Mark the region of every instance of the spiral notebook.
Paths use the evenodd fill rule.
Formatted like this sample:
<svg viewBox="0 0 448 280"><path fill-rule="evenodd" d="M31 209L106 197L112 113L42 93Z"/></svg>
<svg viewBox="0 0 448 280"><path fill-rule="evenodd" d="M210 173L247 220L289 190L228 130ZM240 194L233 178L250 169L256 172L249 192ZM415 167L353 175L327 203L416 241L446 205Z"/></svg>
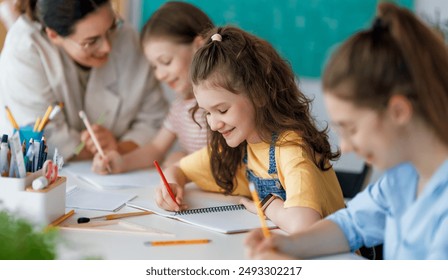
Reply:
<svg viewBox="0 0 448 280"><path fill-rule="evenodd" d="M222 233L234 233L250 231L250 230L261 227L260 221L257 215L247 211L242 204L230 204L216 205L222 201L212 200L213 194L208 194L202 191L202 194L190 195L190 198L193 197L193 203L191 199L186 204L190 206L188 210L176 212L170 212L159 208L154 200L136 200L127 202L127 206L148 211L152 211L157 214L163 216L201 227L214 231ZM269 228L276 228L276 226L268 219L267 224ZM221 194L215 194L215 196L224 196ZM200 204L204 205L208 207L200 207ZM209 206L214 203L215 201L215 206Z"/></svg>

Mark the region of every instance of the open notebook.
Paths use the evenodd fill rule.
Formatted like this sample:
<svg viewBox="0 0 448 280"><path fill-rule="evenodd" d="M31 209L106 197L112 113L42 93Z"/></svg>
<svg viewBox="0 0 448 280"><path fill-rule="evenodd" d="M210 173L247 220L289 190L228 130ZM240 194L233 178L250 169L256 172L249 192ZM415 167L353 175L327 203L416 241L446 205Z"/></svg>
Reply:
<svg viewBox="0 0 448 280"><path fill-rule="evenodd" d="M160 177L154 169L147 169L130 172L122 174L101 175L94 173L91 169L92 161L82 161L80 162L71 162L63 169L80 179L102 190L110 190L128 188L139 188L154 185L154 182L160 182Z"/></svg>
<svg viewBox="0 0 448 280"><path fill-rule="evenodd" d="M257 215L246 210L243 205L239 204L229 203L229 200L223 199L225 195L205 192L198 190L187 189L185 197L186 203L189 207L187 211L174 212L166 211L158 207L154 199L150 199L144 200L140 199L127 202L127 206L143 210L152 211L159 215L171 218L214 231L222 233L233 233L244 232L261 227L260 221ZM269 219L267 222L269 228L277 228Z"/></svg>

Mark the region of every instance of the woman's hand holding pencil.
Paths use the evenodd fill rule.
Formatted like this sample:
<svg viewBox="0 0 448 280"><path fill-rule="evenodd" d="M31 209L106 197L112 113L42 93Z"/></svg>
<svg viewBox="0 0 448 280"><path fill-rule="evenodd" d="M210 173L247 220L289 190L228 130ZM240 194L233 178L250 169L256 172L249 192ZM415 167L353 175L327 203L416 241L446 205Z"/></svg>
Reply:
<svg viewBox="0 0 448 280"><path fill-rule="evenodd" d="M91 138L99 154L104 157L105 155L103 150L99 142L98 141L97 137L94 132L86 115L84 111L80 111L79 114L80 117L84 123ZM106 170L110 173L111 173L111 168L108 166L106 166Z"/></svg>

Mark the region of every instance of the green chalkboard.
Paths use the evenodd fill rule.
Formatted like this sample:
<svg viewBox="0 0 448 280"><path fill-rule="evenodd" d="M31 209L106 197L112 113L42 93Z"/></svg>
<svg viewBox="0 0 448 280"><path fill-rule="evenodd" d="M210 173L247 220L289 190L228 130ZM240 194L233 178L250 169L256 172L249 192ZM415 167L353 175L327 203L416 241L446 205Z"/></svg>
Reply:
<svg viewBox="0 0 448 280"><path fill-rule="evenodd" d="M191 0L185 1L193 4L200 8L210 16L216 25L233 24L269 41L280 53L286 59L290 62L296 74L302 77L319 77L323 68L324 64L331 52L335 47L354 33L369 26L374 16L378 0ZM161 0L142 0L142 6L141 26L158 7L167 1ZM414 0L402 0L393 2L412 9Z"/></svg>

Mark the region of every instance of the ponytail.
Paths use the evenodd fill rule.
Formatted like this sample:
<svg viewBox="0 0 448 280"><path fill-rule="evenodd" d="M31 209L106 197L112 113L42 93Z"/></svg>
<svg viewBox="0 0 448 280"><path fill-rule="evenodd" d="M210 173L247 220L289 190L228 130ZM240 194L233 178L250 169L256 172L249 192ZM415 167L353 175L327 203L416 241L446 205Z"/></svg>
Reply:
<svg viewBox="0 0 448 280"><path fill-rule="evenodd" d="M343 99L353 102L356 106L369 108L382 112L387 106L390 98L397 94L405 96L412 104L415 114L425 122L443 142L448 144L448 131L445 124L448 119L448 57L448 50L443 40L433 31L416 18L411 12L404 8L400 8L390 3L381 3L378 7L378 16L371 29L356 34L348 40L335 52L327 66L323 75L323 88L326 93L330 92Z"/></svg>

